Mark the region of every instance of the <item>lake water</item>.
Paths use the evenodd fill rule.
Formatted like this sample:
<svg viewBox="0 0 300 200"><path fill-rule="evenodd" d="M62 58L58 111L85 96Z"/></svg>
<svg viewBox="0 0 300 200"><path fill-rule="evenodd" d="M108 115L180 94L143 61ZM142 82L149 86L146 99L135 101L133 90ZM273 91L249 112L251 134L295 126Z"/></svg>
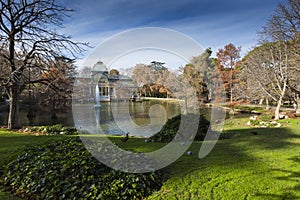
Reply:
<svg viewBox="0 0 300 200"><path fill-rule="evenodd" d="M115 120L120 118L120 116L130 120L137 125L142 127L151 124L151 118L153 127L165 121L162 119L161 112L165 112L166 116L164 117L167 119L171 118L176 115L180 114L181 108L179 103L169 102L147 101L132 103L134 102L127 102L121 101L119 102L102 102L97 113L98 116L95 116L96 113L92 114L90 109L94 109L94 104L86 105L87 104L73 106L73 109L77 110L77 115L75 115L75 120L82 118L84 119L89 118L89 120L85 123L89 123L93 120L91 118L97 119L102 128L106 133L113 134L119 134L120 130L115 122ZM57 119L51 119L51 115L49 113L41 112L37 112L32 124L33 125L47 125L62 124L68 126L75 126L72 110L71 109L63 113L57 114ZM24 127L30 125L27 115L28 111L24 110L20 110L20 116L21 122ZM7 120L8 114L6 110L0 111L0 125L7 125ZM156 107L156 110L152 110L152 115L150 118L149 112L152 106ZM160 108L154 105L160 105Z"/></svg>
<svg viewBox="0 0 300 200"><path fill-rule="evenodd" d="M101 133L117 135L122 135L126 132L130 132L132 135L147 136L151 135L151 133L155 133L160 130L167 120L181 113L181 107L179 103L159 102L154 101L132 102L123 102L105 102L101 103L100 107L95 108L93 104L83 104L73 105L73 111L76 127L78 127L93 133ZM94 129L92 128L98 126L98 129ZM142 132L145 135L141 135Z"/></svg>
<svg viewBox="0 0 300 200"><path fill-rule="evenodd" d="M32 124L33 126L44 125L49 125L62 124L68 126L74 126L73 118L71 109L67 111L66 112L57 114L57 119L51 119L51 115L50 113L40 112L35 112L36 116L33 120ZM31 124L30 123L27 117L28 111L24 110L20 110L20 120L22 125L24 126L28 126ZM0 126L5 126L7 125L8 113L5 109L4 111L0 111Z"/></svg>
<svg viewBox="0 0 300 200"><path fill-rule="evenodd" d="M91 127L100 127L102 133L117 135L125 134L123 132L130 132L131 134L135 132L148 133L148 136L155 132L159 131L165 123L167 119L169 119L181 113L181 106L179 102L158 101L128 102L121 101L123 102L105 102L101 103L100 107L96 108L95 109L94 104L83 104L73 105L73 113L71 109L65 113L57 114L58 119L51 119L50 113L37 113L32 125L47 125L62 124L68 126L72 126L76 125L77 128L82 128L83 130L87 130ZM27 111L20 111L22 126L28 126L29 122L27 118ZM7 112L0 111L0 125L7 125ZM200 113L204 114L207 119L210 120L210 109L200 109ZM92 128L90 132L96 132ZM193 110L189 110L189 112L193 112Z"/></svg>

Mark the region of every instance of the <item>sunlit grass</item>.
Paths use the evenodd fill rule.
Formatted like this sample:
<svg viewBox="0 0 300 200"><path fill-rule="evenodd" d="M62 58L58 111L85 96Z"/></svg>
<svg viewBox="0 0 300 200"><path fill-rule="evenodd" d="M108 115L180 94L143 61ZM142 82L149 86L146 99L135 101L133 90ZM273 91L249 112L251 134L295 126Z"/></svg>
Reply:
<svg viewBox="0 0 300 200"><path fill-rule="evenodd" d="M176 162L164 170L170 172L170 178L163 186L161 190L152 195L149 199L296 199L300 198L300 170L299 166L300 162L300 148L299 144L300 140L300 127L296 124L297 120L282 121L284 128L262 129L237 129L232 123L239 123L235 119L230 125L233 129L228 129L235 133L234 137L228 140L219 141L211 153L203 159L198 159L197 155L202 143L194 143L189 149L195 153L191 156L184 155ZM250 133L254 131L258 131L258 136Z"/></svg>
<svg viewBox="0 0 300 200"><path fill-rule="evenodd" d="M188 150L194 153L190 156L184 154L174 163L162 170L168 174L169 178L160 190L147 199L295 199L300 198L300 128L300 119L289 119L279 121L283 126L280 128L256 128L244 126L249 118L240 118L238 119L228 119L225 124L224 130L235 134L232 138L224 140L219 140L212 152L203 159L198 159L198 153L202 143L200 142L194 142ZM50 141L62 139L67 136L35 136L0 130L0 169L2 174L6 164L22 153L27 146L32 145L37 145ZM108 137L114 143L123 149L138 152L150 152L163 147L166 143L148 143L142 138L130 137L126 143L121 141L122 136ZM0 191L0 199L13 199L9 195ZM257 131L257 135L251 134Z"/></svg>

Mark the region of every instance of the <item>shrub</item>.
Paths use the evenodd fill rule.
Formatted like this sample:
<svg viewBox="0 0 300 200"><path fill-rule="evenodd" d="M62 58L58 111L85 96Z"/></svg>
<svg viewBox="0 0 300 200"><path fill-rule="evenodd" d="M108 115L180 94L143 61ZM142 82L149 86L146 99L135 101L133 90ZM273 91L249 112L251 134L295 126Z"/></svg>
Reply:
<svg viewBox="0 0 300 200"><path fill-rule="evenodd" d="M239 109L243 111L247 111L252 112L250 111L255 111L259 112L260 111L264 111L264 108L263 107L251 106L238 105L234 107L237 109Z"/></svg>
<svg viewBox="0 0 300 200"><path fill-rule="evenodd" d="M181 121L182 116L192 120L188 120L190 121L194 121L192 119L199 118L199 120L198 124L186 124L186 127L182 127L185 129L183 130L188 130L192 126L198 126L197 134L196 135L194 139L194 140L199 141L204 140L204 138L206 134L209 127L210 122L208 120L207 121L203 115L200 115L200 118L194 114L190 114L186 115L178 115L168 120L161 130L155 135L150 138L150 140L158 142L170 142L175 136L179 128Z"/></svg>
<svg viewBox="0 0 300 200"><path fill-rule="evenodd" d="M258 120L250 120L251 124L251 125L256 126L256 125L260 125L260 121Z"/></svg>
<svg viewBox="0 0 300 200"><path fill-rule="evenodd" d="M60 124L55 124L57 125L47 126L42 126L34 127L30 128L30 131L33 132L37 132L45 134L56 135L60 134L69 135L74 135L78 134L77 131L78 130L74 127L66 127Z"/></svg>
<svg viewBox="0 0 300 200"><path fill-rule="evenodd" d="M260 119L263 121L268 121L272 120L272 115L266 114L264 114L260 116Z"/></svg>
<svg viewBox="0 0 300 200"><path fill-rule="evenodd" d="M74 137L41 146L33 147L29 149L8 165L6 172L5 183L6 188L16 194L26 199L118 199L141 199L149 195L154 191L159 189L162 184L162 177L159 172L155 172L140 174L132 174L113 170L97 161L85 148L79 138Z"/></svg>
<svg viewBox="0 0 300 200"><path fill-rule="evenodd" d="M189 123L184 125L183 129L188 131L189 130L191 126L198 126L198 128L194 141L203 141L207 134L210 124L210 123L203 115L197 116L195 115L197 114L190 114L186 115L178 115L168 120L161 130L156 134L148 139L151 141L158 142L170 142L174 138L178 131L181 121L181 117L185 117L190 120L187 121L195 121L192 119L199 118L199 120L197 124L193 124ZM233 133L220 133L212 131L211 138L208 138L213 140L217 138L220 139L228 139L233 136Z"/></svg>

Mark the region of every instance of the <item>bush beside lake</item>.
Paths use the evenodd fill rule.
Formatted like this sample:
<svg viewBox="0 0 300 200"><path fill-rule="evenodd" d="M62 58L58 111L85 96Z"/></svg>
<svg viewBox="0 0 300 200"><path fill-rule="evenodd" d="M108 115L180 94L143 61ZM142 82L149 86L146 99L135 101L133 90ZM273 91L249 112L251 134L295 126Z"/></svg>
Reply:
<svg viewBox="0 0 300 200"><path fill-rule="evenodd" d="M193 114L189 113L191 114L179 115L178 115L168 120L161 130L158 133L148 139L151 141L158 142L169 142L174 139L174 138L176 134L180 134L180 136L184 137L191 134L189 131L191 131L191 127L198 127L195 134L194 141L203 141L210 127L210 121L207 120L203 114L199 115ZM215 132L212 131L212 138L209 139L227 139L231 137L233 133L224 132L219 135L219 133ZM179 129L180 126L184 126L182 128L183 132L178 133ZM185 121L189 122L185 124L181 124L181 122L185 117L184 121ZM198 119L196 124L191 124L196 120L194 119Z"/></svg>
<svg viewBox="0 0 300 200"><path fill-rule="evenodd" d="M227 140L219 140L215 147L209 155L202 159L198 159L198 152L203 142L196 140L188 150L193 154L184 154L175 162L162 170L163 174L168 175L169 178L162 183L162 187L148 197L145 196L146 199L256 199L296 199L300 198L299 170L300 136L300 123L299 119L293 119L279 120L283 127L277 128L258 128L246 126L247 118L227 119L224 128L226 132L233 134L233 137ZM76 136L35 136L0 130L0 147L1 161L0 159L2 178L4 178L3 172L9 162L14 162L17 156L25 153L26 146L31 145L37 146L37 148L43 148L48 145L50 141L57 141L57 144L61 144L60 141L70 137L78 137ZM151 151L161 147L168 143L158 143L154 142L146 143L140 138L131 138L125 143L120 142L120 137L111 137L112 141L123 148L128 150L141 151ZM17 199L17 197L3 192L3 189L0 193L0 199ZM22 170L18 170L13 168L15 174L22 173ZM119 185L118 180L114 184ZM80 169L80 167L74 169Z"/></svg>

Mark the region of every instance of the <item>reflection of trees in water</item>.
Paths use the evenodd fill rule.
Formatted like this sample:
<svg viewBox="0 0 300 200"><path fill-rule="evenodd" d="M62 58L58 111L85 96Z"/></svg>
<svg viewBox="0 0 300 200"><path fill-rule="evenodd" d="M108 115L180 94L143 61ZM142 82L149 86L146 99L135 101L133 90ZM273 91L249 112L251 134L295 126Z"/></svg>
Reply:
<svg viewBox="0 0 300 200"><path fill-rule="evenodd" d="M104 132L111 133L116 133L116 132L120 133L121 130L119 129L114 120L115 118L114 114L119 114L121 115L129 113L128 119L130 118L136 124L140 126L146 126L150 124L150 120L149 111L152 105L159 104L163 106L167 114L167 117L170 118L180 113L180 105L177 103L170 103L155 101L145 101L141 103L137 103L120 101L121 102L102 102L100 108L99 121L101 126ZM112 109L117 110L117 113L112 113ZM159 118L162 116L154 115L155 118Z"/></svg>
<svg viewBox="0 0 300 200"><path fill-rule="evenodd" d="M51 115L42 111L36 110L35 115L35 116L32 120L31 125L27 116L28 114L28 110L26 109L21 109L20 112L20 119L22 123L23 126L27 126L30 125L34 126L41 125L49 125L62 124L66 126L74 126L73 117L71 110L67 110L63 113L57 114L57 119L51 119ZM0 112L0 127L1 125L5 126L7 125L7 121L8 113L7 111L2 111L4 112Z"/></svg>

